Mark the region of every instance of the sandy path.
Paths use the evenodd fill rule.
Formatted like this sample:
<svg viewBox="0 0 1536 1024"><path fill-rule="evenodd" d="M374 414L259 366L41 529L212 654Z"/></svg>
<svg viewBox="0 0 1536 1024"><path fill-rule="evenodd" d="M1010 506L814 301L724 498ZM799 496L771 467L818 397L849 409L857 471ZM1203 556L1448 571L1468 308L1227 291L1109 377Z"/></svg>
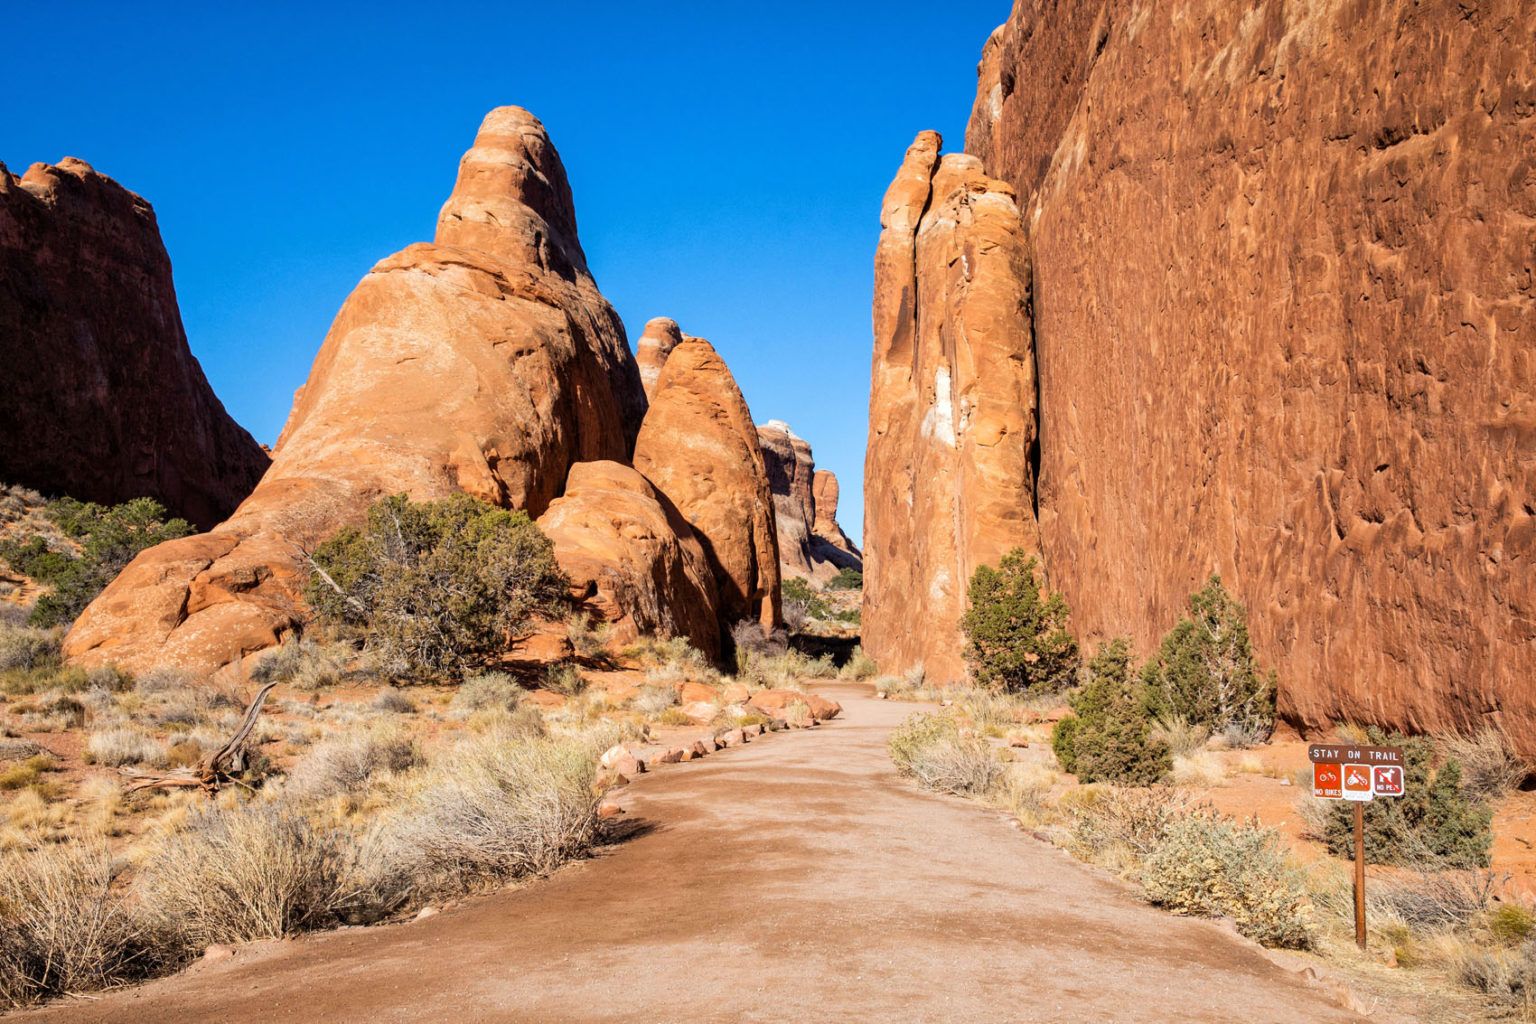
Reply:
<svg viewBox="0 0 1536 1024"><path fill-rule="evenodd" d="M1175 918L1140 904L1118 886L1011 828L996 814L960 800L923 793L895 775L884 751L885 736L912 706L868 700L855 689L831 688L846 707L846 718L815 731L778 734L696 764L667 768L624 791L630 815L654 824L654 830L538 885L477 900L419 923L314 936L92 1001L67 1002L18 1019L135 1023L213 1021L541 1021L939 1021L1332 1022L1358 1019L1215 924Z"/></svg>

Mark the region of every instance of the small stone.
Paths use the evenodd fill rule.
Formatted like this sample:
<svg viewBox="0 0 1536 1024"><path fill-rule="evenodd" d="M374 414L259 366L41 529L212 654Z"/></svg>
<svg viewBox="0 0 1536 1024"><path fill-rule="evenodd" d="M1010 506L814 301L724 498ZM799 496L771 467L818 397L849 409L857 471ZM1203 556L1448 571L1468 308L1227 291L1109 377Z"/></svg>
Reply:
<svg viewBox="0 0 1536 1024"><path fill-rule="evenodd" d="M441 912L436 908L430 905L424 907L415 915L414 920L419 921L428 919L436 916Z"/></svg>
<svg viewBox="0 0 1536 1024"><path fill-rule="evenodd" d="M727 748L738 746L746 743L746 737L743 729L737 728L728 731L716 737L717 741Z"/></svg>
<svg viewBox="0 0 1536 1024"><path fill-rule="evenodd" d="M210 944L206 948L202 958L204 962L216 962L231 958L236 954L232 946L224 944Z"/></svg>

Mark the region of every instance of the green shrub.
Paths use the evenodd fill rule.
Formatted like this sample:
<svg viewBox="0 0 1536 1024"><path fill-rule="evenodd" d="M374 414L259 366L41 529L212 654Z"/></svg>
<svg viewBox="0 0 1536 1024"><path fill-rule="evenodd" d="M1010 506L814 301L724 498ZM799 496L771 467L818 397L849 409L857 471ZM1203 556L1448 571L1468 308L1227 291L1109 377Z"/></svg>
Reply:
<svg viewBox="0 0 1536 1024"><path fill-rule="evenodd" d="M1052 745L1062 769L1078 776L1081 782L1109 782L1138 786L1153 785L1171 770L1172 763L1168 745L1153 735L1152 694L1149 687L1133 674L1128 641L1119 638L1101 647L1087 667L1088 682L1068 700L1074 714L1058 723L1053 733Z"/></svg>
<svg viewBox="0 0 1536 1024"><path fill-rule="evenodd" d="M805 579L797 577L785 577L781 583L782 604L787 605L793 602L802 607L805 616L811 619L827 619L832 612L826 601L809 584Z"/></svg>
<svg viewBox="0 0 1536 1024"><path fill-rule="evenodd" d="M1296 948L1308 948L1313 942L1312 908L1302 873L1287 860L1277 832L1252 823L1242 823L1220 816L1196 813L1173 821L1145 861L1141 881L1146 899L1177 914L1232 918L1240 933L1266 945Z"/></svg>
<svg viewBox="0 0 1536 1024"><path fill-rule="evenodd" d="M954 715L919 713L911 716L892 732L888 744L890 755L899 773L914 779L925 788L966 796L980 796L990 791L1000 779L1004 768L984 739L963 734Z"/></svg>
<svg viewBox="0 0 1536 1024"><path fill-rule="evenodd" d="M1059 593L1043 594L1036 578L1037 560L1018 548L1005 555L996 569L986 565L977 569L969 586L969 608L961 621L966 640L966 657L979 683L1015 691L1048 691L1066 687L1076 670L1079 655L1076 643L1066 627L1069 609Z"/></svg>
<svg viewBox="0 0 1536 1024"><path fill-rule="evenodd" d="M371 505L363 528L347 528L317 548L307 598L321 618L339 629L354 631L396 671L438 674L484 662L502 651L535 612L555 610L567 593L567 582L555 563L552 545L525 513L500 509L461 493L439 501L416 503L399 494Z"/></svg>
<svg viewBox="0 0 1536 1024"><path fill-rule="evenodd" d="M1365 804L1365 851L1367 862L1429 868L1486 868L1490 862L1492 812L1485 802L1469 798L1463 791L1460 764L1451 758L1435 766L1433 745L1426 739L1384 734L1374 728L1368 734L1372 744L1401 746L1405 755L1404 796L1380 799ZM1353 809L1345 802L1329 807L1323 837L1331 853L1343 857L1353 856Z"/></svg>
<svg viewBox="0 0 1536 1024"><path fill-rule="evenodd" d="M861 590L863 582L862 573L858 570L848 567L843 567L828 583L828 588L836 590Z"/></svg>
<svg viewBox="0 0 1536 1024"><path fill-rule="evenodd" d="M1146 664L1142 674L1156 696L1156 712L1166 716L1178 716L1190 723L1244 737L1243 743L1266 740L1274 728L1276 689L1274 676L1261 674L1253 654L1243 607L1226 592L1218 576L1212 576L1204 588L1189 598L1189 613L1165 636L1156 655Z"/></svg>
<svg viewBox="0 0 1536 1024"><path fill-rule="evenodd" d="M68 625L106 587L139 552L163 542L192 534L189 523L179 518L168 519L165 508L150 498L141 498L110 507L63 498L50 502L44 513L71 540L79 545L79 552L63 550L42 536L0 542L0 558L17 571L51 588L34 605L30 621L39 626Z"/></svg>

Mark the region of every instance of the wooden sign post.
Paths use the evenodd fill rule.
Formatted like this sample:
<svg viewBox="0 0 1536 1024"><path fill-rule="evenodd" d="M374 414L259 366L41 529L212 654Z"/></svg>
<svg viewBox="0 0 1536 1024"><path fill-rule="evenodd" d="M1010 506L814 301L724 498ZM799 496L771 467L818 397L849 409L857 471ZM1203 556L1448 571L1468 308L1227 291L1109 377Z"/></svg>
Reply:
<svg viewBox="0 0 1536 1024"><path fill-rule="evenodd" d="M1356 940L1360 949L1366 949L1364 805L1377 797L1401 797L1404 791L1404 761L1401 748L1346 744L1311 744L1308 751L1313 767L1313 796L1320 799L1353 801L1354 908Z"/></svg>

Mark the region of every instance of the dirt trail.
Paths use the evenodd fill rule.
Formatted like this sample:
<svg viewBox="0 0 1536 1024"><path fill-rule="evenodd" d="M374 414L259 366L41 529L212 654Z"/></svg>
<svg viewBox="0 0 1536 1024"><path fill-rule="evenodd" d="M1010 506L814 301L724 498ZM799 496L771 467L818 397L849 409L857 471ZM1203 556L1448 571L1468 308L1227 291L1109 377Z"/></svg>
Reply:
<svg viewBox="0 0 1536 1024"><path fill-rule="evenodd" d="M311 936L96 1000L63 1003L18 1019L142 1024L236 1020L340 1022L615 1021L944 1021L1327 1022L1360 1020L1214 923L1175 918L1140 904L1125 889L1012 829L997 814L961 800L923 793L894 774L884 750L886 735L913 707L876 701L851 688L835 688L847 716L818 730L777 734L695 764L669 768L626 789L623 800L632 818L650 823L653 830L537 885L477 900L418 923Z"/></svg>

